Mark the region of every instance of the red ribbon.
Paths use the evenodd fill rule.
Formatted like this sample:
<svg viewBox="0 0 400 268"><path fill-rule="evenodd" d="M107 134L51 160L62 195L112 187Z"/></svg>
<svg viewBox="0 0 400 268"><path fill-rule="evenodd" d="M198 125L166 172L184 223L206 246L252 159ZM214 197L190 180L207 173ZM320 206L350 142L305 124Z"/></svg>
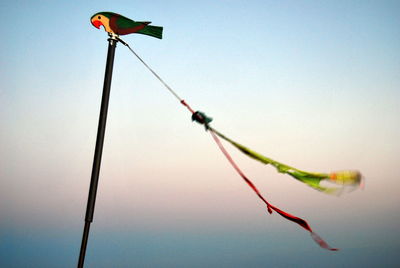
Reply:
<svg viewBox="0 0 400 268"><path fill-rule="evenodd" d="M325 249L333 251L337 251L338 249L330 247L319 235L312 231L312 230L308 223L304 220L291 214L279 209L271 204L262 196L260 192L250 179L249 180L246 176L234 161L230 155L226 150L218 137L212 129L209 130L214 140L222 152L234 168L243 179L257 195L267 206L267 209L270 214L274 211L281 215L283 217L299 225L305 229L310 232L311 236L317 244L321 247Z"/></svg>

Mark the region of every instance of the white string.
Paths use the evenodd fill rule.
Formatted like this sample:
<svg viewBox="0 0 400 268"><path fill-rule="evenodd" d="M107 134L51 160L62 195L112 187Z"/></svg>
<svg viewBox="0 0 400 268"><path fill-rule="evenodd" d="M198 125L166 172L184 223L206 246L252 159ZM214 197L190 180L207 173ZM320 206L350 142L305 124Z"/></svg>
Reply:
<svg viewBox="0 0 400 268"><path fill-rule="evenodd" d="M159 75L143 60L129 45L129 44L124 41L118 37L117 36L117 40L121 42L123 45L127 46L130 51L136 56L151 73L164 85L167 90L171 93L181 102L183 101L183 100Z"/></svg>

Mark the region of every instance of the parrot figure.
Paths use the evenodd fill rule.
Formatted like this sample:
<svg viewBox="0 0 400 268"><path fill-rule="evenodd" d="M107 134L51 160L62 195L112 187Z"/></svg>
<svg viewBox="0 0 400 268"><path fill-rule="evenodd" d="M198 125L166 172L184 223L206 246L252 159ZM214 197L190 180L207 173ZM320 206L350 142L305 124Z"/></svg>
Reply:
<svg viewBox="0 0 400 268"><path fill-rule="evenodd" d="M137 33L152 36L157 38L162 39L162 34L163 28L159 26L152 26L148 25L152 22L142 22L134 21L121 15L115 13L109 12L99 12L91 17L91 24L100 30L100 26L103 26L106 32L112 33L118 35L125 35L133 33Z"/></svg>

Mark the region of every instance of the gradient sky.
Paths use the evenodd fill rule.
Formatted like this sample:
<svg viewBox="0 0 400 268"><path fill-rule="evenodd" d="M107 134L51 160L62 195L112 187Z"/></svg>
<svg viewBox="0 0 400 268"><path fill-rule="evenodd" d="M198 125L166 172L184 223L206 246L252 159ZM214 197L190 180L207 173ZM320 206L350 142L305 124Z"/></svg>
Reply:
<svg viewBox="0 0 400 268"><path fill-rule="evenodd" d="M141 35L129 35L124 38L193 108L204 111L214 119L213 126L234 139L272 158L305 170L326 172L344 169L359 169L366 179L365 189L336 197L323 195L242 155L227 145L236 160L272 204L303 218L330 244L342 250L334 253L321 250L302 229L274 214L269 216L264 206L229 165L204 129L190 121L190 115L123 45L117 46L108 119L96 208L86 259L88 267L396 267L400 246L398 229L400 220L399 174L400 132L400 1L173 1L4 1L0 3L2 22L0 108L0 267L75 267L78 257L93 156L107 49L106 33L93 27L88 20L97 11L112 11L137 20L148 20L165 28L163 40Z"/></svg>

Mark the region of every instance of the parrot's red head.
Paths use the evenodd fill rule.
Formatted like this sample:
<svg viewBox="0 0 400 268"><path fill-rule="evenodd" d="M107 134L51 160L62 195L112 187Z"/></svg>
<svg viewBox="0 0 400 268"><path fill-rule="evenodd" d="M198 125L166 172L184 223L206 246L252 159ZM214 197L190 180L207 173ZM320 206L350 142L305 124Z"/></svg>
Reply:
<svg viewBox="0 0 400 268"><path fill-rule="evenodd" d="M110 22L110 18L112 14L113 13L107 12L101 12L97 13L91 17L91 24L95 27L99 29L100 29L100 26L103 26L105 30L106 31L110 33L114 33L111 29L109 24Z"/></svg>

